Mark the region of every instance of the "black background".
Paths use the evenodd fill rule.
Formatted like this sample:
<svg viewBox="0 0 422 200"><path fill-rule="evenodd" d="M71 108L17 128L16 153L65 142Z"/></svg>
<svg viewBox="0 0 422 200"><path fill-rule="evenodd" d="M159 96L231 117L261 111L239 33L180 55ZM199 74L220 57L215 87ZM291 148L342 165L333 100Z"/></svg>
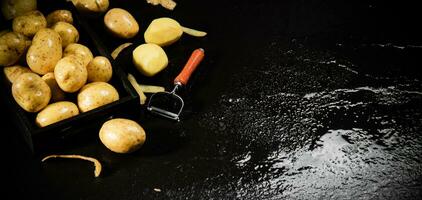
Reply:
<svg viewBox="0 0 422 200"><path fill-rule="evenodd" d="M261 99L269 93L305 95L311 93L366 86L382 87L407 85L414 91L421 91L420 77L421 55L420 7L404 2L389 3L382 1L326 1L320 0L296 1L197 1L189 0L179 1L175 11L167 11L160 7L154 7L142 1L112 1L111 7L122 7L131 12L140 23L140 34L130 41L139 44L143 42L142 34L152 19L164 16L175 18L183 25L209 32L206 38L195 38L184 35L180 41L166 49L170 60L169 67L154 79L143 79L148 83L158 83L168 88L172 87L172 79L181 68L193 49L203 47L206 51L206 58L192 78L190 84L182 94L187 103L182 122L174 123L147 115L139 108L140 115L137 119L147 132L147 143L140 151L126 155L112 153L101 144L95 131L87 131L67 141L63 148L40 150L34 155L28 152L2 106L1 134L4 151L2 161L5 171L6 197L12 199L23 197L42 199L226 199L332 198L417 199L421 193L420 134L421 97L417 95L408 103L378 108L376 102L358 111L367 112L378 109L390 116L401 116L399 111L410 109L413 115L397 123L412 127L414 144L401 143L410 147L414 155L407 176L402 170L391 176L385 174L372 180L361 180L362 184L340 183L334 186L326 186L322 177L318 184L305 187L294 195L282 195L293 188L283 184L289 177L286 171L269 171L255 166L266 166L270 160L269 153L281 149L287 152L298 152L302 149L312 148L325 132L300 132L284 136L277 125L271 125L260 129L245 129L245 122L267 123L272 112L288 113L297 108L285 106L286 99L276 98L269 102ZM61 160L39 163L42 156L53 153L78 154L96 157L103 163L105 169L101 178L94 178L91 164L83 161ZM335 127L346 129L356 126L350 118L340 115L342 111L325 113L322 107L315 117L323 119L319 122L328 129ZM116 39L105 33L101 18L88 20L110 52L125 40ZM334 57L352 64L346 69L333 69L296 59L301 57L313 58L328 62ZM237 167L236 162L240 155L251 155L248 166L242 168ZM131 72L130 59L131 48L123 52L119 59L127 63L124 67ZM237 108L228 104L244 97L250 103ZM384 167L403 165L407 160L388 163ZM271 187L271 180L278 180L284 174L287 178ZM371 129L374 124L362 122L361 127ZM270 124L286 124L290 122L276 121ZM402 176L401 185L393 181ZM250 121L247 114L257 115ZM160 188L162 192L155 192L153 188ZM138 79L145 78L137 74Z"/></svg>

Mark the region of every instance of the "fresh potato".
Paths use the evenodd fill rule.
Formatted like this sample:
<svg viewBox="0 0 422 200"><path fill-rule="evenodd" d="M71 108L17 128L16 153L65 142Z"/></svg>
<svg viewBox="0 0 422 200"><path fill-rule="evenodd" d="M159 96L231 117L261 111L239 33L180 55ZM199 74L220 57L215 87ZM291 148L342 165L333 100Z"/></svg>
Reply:
<svg viewBox="0 0 422 200"><path fill-rule="evenodd" d="M44 127L58 122L72 117L78 115L79 113L78 107L73 103L68 101L60 101L62 102L57 102L49 105L47 106L41 111L37 114L36 118L36 122L37 126L42 127Z"/></svg>
<svg viewBox="0 0 422 200"><path fill-rule="evenodd" d="M47 23L46 19L43 14L39 11L35 10L36 11L31 11L22 15L18 17L14 18L12 25L13 31L18 33L22 33L24 35L28 37L32 37L40 30L47 27Z"/></svg>
<svg viewBox="0 0 422 200"><path fill-rule="evenodd" d="M139 26L137 22L133 16L127 11L123 9L119 8L114 8L110 10L109 10L104 17L104 22L106 26L111 33L117 37L125 39L128 39L133 37L137 34L139 30Z"/></svg>
<svg viewBox="0 0 422 200"><path fill-rule="evenodd" d="M37 8L37 0L2 0L1 3L1 9L4 16L6 20L10 20L16 17L24 14L30 11L36 10Z"/></svg>
<svg viewBox="0 0 422 200"><path fill-rule="evenodd" d="M121 51L133 44L134 43L126 43L119 45L111 54L112 58L115 59L116 59L118 55L119 55Z"/></svg>
<svg viewBox="0 0 422 200"><path fill-rule="evenodd" d="M144 143L146 139L146 135L144 129L136 122L132 120L120 118L115 118L117 119L112 119L104 123L101 128L99 132L99 137L102 143L110 150L117 153L130 153L135 151L139 149Z"/></svg>
<svg viewBox="0 0 422 200"><path fill-rule="evenodd" d="M107 83L103 82L94 82L86 85L82 88L77 97L78 106L81 112L86 112L107 104L111 103L115 101L119 100L119 95L116 89L111 85Z"/></svg>
<svg viewBox="0 0 422 200"><path fill-rule="evenodd" d="M90 14L101 13L107 11L107 10L109 6L109 0L72 0L73 3L77 9L79 11L83 13Z"/></svg>
<svg viewBox="0 0 422 200"><path fill-rule="evenodd" d="M71 55L74 55L79 58L78 59L82 60L83 66L86 67L93 58L93 55L89 48L83 45L75 43L71 43L73 44L69 44L64 50L64 57Z"/></svg>
<svg viewBox="0 0 422 200"><path fill-rule="evenodd" d="M17 78L21 75L25 73L29 73L33 72L27 67L25 67L18 65L14 65L16 66L5 67L3 70L6 77L9 81L9 82L14 83Z"/></svg>
<svg viewBox="0 0 422 200"><path fill-rule="evenodd" d="M164 17L165 18L160 18L153 20L149 26L148 27L144 34L144 38L146 43L151 43L156 44L163 47L163 46L167 46L174 43L175 42L182 36L183 32L182 27L178 22L173 19Z"/></svg>
<svg viewBox="0 0 422 200"><path fill-rule="evenodd" d="M133 62L139 72L146 76L153 76L167 67L168 63L168 59L166 54L163 49L159 46L155 44L143 44L139 46L133 51Z"/></svg>
<svg viewBox="0 0 422 200"><path fill-rule="evenodd" d="M59 86L56 80L53 72L50 72L41 77L47 84L50 88L52 96L51 98L51 102L55 102L62 101L65 99L65 93Z"/></svg>
<svg viewBox="0 0 422 200"><path fill-rule="evenodd" d="M27 53L26 58L27 63L31 70L39 74L43 75L49 72L53 72L56 64L62 57L62 53L61 38L59 34L52 29L44 28L37 32L33 39L32 45L30 47Z"/></svg>
<svg viewBox="0 0 422 200"><path fill-rule="evenodd" d="M70 24L73 24L73 18L72 13L68 10L56 10L47 15L46 19L47 21L47 26L50 27L54 25L56 23L60 21L62 22L66 22Z"/></svg>
<svg viewBox="0 0 422 200"><path fill-rule="evenodd" d="M7 29L5 30L0 31L0 37L5 34L11 32L11 31Z"/></svg>
<svg viewBox="0 0 422 200"><path fill-rule="evenodd" d="M11 32L7 32L0 36L0 66L9 66L14 64L19 61L19 60L26 51L29 46L31 45L31 41L23 35L19 33Z"/></svg>
<svg viewBox="0 0 422 200"><path fill-rule="evenodd" d="M87 71L81 60L77 57L73 55L69 55L59 60L56 65L54 71L54 76L59 86L63 91L67 92L72 93L77 91L84 86L87 80Z"/></svg>
<svg viewBox="0 0 422 200"><path fill-rule="evenodd" d="M52 26L52 29L57 32L60 36L62 40L62 47L64 48L68 46L69 44L78 42L79 40L79 33L78 31L73 25L66 22L62 22L60 21L58 22Z"/></svg>
<svg viewBox="0 0 422 200"><path fill-rule="evenodd" d="M15 81L12 86L12 94L15 100L18 104L21 107L25 110L29 112L37 112L47 106L50 100L51 96L51 92L49 87L37 74L33 73L24 73L18 77Z"/></svg>
<svg viewBox="0 0 422 200"><path fill-rule="evenodd" d="M101 56L97 56L87 65L88 77L88 82L107 82L111 79L112 75L112 66L109 60L105 57Z"/></svg>

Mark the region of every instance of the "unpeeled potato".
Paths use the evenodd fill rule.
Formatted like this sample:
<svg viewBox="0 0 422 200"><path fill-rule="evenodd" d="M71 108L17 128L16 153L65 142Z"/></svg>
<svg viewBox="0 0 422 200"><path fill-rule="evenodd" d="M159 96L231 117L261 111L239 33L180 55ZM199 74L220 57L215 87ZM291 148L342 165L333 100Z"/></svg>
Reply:
<svg viewBox="0 0 422 200"><path fill-rule="evenodd" d="M52 96L51 98L51 102L55 102L64 100L65 98L65 93L59 86L56 80L53 72L50 72L41 77L47 84L50 88Z"/></svg>
<svg viewBox="0 0 422 200"><path fill-rule="evenodd" d="M47 27L47 23L46 19L43 14L39 11L35 10L24 14L15 18L14 19L12 25L13 31L18 33L22 33L24 35L28 37L32 37L40 30Z"/></svg>
<svg viewBox="0 0 422 200"><path fill-rule="evenodd" d="M21 107L28 112L37 112L47 106L50 100L51 96L51 91L49 87L37 74L33 73L24 73L17 78L14 82L12 86L12 95L17 103Z"/></svg>
<svg viewBox="0 0 422 200"><path fill-rule="evenodd" d="M27 63L31 70L39 74L43 75L50 72L53 72L56 64L62 57L62 51L61 38L59 34L53 30L48 28L44 28L37 32L33 39L32 44L29 49L27 53L26 58Z"/></svg>
<svg viewBox="0 0 422 200"><path fill-rule="evenodd" d="M146 135L144 129L136 122L132 120L120 118L115 118L117 119L112 119L104 123L99 132L99 137L102 143L109 149L114 152L119 153L130 153L135 151L139 149L144 143L146 139Z"/></svg>
<svg viewBox="0 0 422 200"><path fill-rule="evenodd" d="M72 117L78 115L79 113L78 107L73 103L68 101L60 101L62 102L57 102L49 105L47 106L37 114L36 118L36 122L37 126L42 127L44 127Z"/></svg>
<svg viewBox="0 0 422 200"><path fill-rule="evenodd" d="M107 83L103 82L94 82L86 85L81 89L77 97L78 106L81 112L86 112L107 104L111 103L115 101L119 100L119 95L116 89L111 85Z"/></svg>
<svg viewBox="0 0 422 200"><path fill-rule="evenodd" d="M26 37L22 34L13 32L5 32L7 33L3 33L0 37L0 66L9 66L14 64L19 61L19 60L23 55L31 44L31 41Z"/></svg>
<svg viewBox="0 0 422 200"><path fill-rule="evenodd" d="M109 10L104 17L104 22L107 28L111 33L117 37L125 39L129 39L134 37L137 34L139 30L139 26L137 22L133 16L127 11L123 9L119 8L114 8L110 10Z"/></svg>
<svg viewBox="0 0 422 200"><path fill-rule="evenodd" d="M78 59L82 61L82 64L85 68L93 58L93 55L89 48L81 44L75 43L71 43L64 49L63 56L64 57L71 55L73 55L77 57Z"/></svg>
<svg viewBox="0 0 422 200"><path fill-rule="evenodd" d="M32 72L28 67L24 67L19 65L14 65L16 66L5 67L4 70L3 70L6 77L11 83L14 83L17 78L21 75L25 73L29 73Z"/></svg>
<svg viewBox="0 0 422 200"><path fill-rule="evenodd" d="M54 75L57 82L59 86L63 91L67 92L72 93L77 91L84 86L87 80L87 71L81 60L77 57L73 55L69 55L59 60L56 65L54 71Z"/></svg>
<svg viewBox="0 0 422 200"><path fill-rule="evenodd" d="M79 40L79 33L78 31L73 25L66 22L58 21L60 22L55 23L51 28L59 34L62 40L62 47L64 48L68 46L69 44L73 43L77 43Z"/></svg>
<svg viewBox="0 0 422 200"><path fill-rule="evenodd" d="M37 0L1 0L1 10L6 20L9 20L26 13L37 9Z"/></svg>
<svg viewBox="0 0 422 200"><path fill-rule="evenodd" d="M91 14L106 12L109 6L109 0L72 0L73 5L74 4L78 11L79 11L86 14Z"/></svg>
<svg viewBox="0 0 422 200"><path fill-rule="evenodd" d="M107 82L111 79L112 75L112 66L109 60L105 57L101 56L97 56L87 65L88 77L88 81L91 82Z"/></svg>
<svg viewBox="0 0 422 200"><path fill-rule="evenodd" d="M140 73L141 72L144 75L149 77L153 76L167 67L168 63L168 58L166 54L163 49L159 46L155 44L143 44L139 46L133 51L133 62L136 67Z"/></svg>
<svg viewBox="0 0 422 200"><path fill-rule="evenodd" d="M47 15L46 19L47 21L47 26L50 27L54 25L56 23L60 21L70 23L68 24L73 24L73 17L71 12L67 10L56 10Z"/></svg>

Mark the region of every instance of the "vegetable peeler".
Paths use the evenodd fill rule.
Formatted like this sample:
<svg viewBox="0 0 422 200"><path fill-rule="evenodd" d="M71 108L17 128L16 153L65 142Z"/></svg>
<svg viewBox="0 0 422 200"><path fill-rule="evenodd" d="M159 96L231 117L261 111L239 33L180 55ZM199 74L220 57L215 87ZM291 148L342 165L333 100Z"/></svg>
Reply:
<svg viewBox="0 0 422 200"><path fill-rule="evenodd" d="M192 73L193 73L204 57L204 49L200 48L193 51L189 59L179 74L174 80L174 89L170 92L160 92L153 94L150 98L147 106L147 110L155 114L174 120L180 121L179 117L182 111L184 106L184 102L182 98L178 95L176 93L179 89L186 85Z"/></svg>

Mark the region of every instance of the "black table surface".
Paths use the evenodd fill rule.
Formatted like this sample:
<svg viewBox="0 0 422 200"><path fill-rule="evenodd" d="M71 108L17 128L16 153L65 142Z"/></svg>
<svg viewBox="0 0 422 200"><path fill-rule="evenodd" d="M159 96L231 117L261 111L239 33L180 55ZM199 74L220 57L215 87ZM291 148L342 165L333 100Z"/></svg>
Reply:
<svg viewBox="0 0 422 200"><path fill-rule="evenodd" d="M168 49L171 68L162 73L173 76L195 47L206 48L206 57L183 94L186 104L182 122L175 123L149 116L136 119L147 131L147 143L138 152L122 155L111 152L102 145L95 131L88 131L66 143L63 148L42 150L33 155L27 149L2 108L1 132L4 151L2 161L6 175L2 182L6 185L5 199L112 199L386 199L417 199L421 196L422 170L422 84L421 80L422 34L420 27L421 12L416 5L401 2L389 3L382 1L349 1L295 0L287 1L265 0L199 1L189 0L179 1L174 12L146 4L143 0L112 1L111 7L122 7L130 11L140 23L141 32L129 42L142 43L142 33L153 18L165 16L173 17L186 26L208 31L206 38L183 37L178 43ZM103 175L97 179L93 175L93 167L90 163L74 160L58 160L41 163L40 159L47 154L79 154L98 158L104 165ZM123 41L102 33L102 23L93 23L109 52ZM172 87L169 79L164 86Z"/></svg>

